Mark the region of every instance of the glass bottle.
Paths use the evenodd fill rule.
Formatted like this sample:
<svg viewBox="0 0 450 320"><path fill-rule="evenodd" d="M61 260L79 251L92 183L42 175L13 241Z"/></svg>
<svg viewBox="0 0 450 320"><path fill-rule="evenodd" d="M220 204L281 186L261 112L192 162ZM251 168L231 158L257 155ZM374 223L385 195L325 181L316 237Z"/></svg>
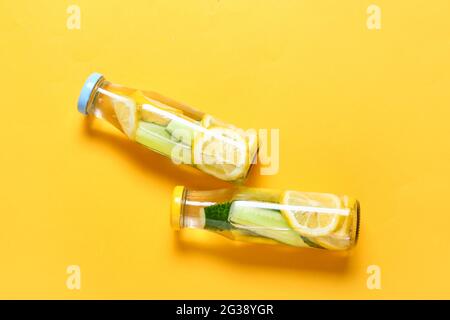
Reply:
<svg viewBox="0 0 450 320"><path fill-rule="evenodd" d="M351 197L324 193L285 191L270 189L239 187L225 189L201 191L188 189L182 186L177 186L173 192L171 211L171 224L176 230L187 228L205 229L222 235L233 240L257 243L279 244L300 247L317 248L331 250L348 250L356 244L358 238L360 209L359 202Z"/></svg>
<svg viewBox="0 0 450 320"><path fill-rule="evenodd" d="M78 109L82 114L91 115L105 120L122 132L131 140L135 141L154 151L171 158L174 163L191 165L222 180L240 183L245 179L255 159L258 147L256 131L245 131L234 126L223 122L207 114L154 92L130 88L108 81L101 74L95 73L89 76L82 89L78 102Z"/></svg>

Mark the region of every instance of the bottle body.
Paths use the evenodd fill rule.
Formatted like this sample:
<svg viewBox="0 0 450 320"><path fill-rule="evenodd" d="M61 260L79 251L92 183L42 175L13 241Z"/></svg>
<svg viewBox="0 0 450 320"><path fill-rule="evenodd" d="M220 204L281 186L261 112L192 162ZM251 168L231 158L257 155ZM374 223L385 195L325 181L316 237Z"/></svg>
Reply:
<svg viewBox="0 0 450 320"><path fill-rule="evenodd" d="M121 131L130 139L152 150L172 159L175 164L187 164L195 167L222 180L240 183L245 179L256 157L258 145L256 132L242 130L195 109L154 92L125 87L100 78L91 91L86 107L86 113L104 119Z"/></svg>
<svg viewBox="0 0 450 320"><path fill-rule="evenodd" d="M280 244L298 247L318 248L332 250L348 250L356 244L359 230L359 202L351 197L324 193L303 192L241 187L226 189L203 191L190 190L183 187L175 187L173 196L172 214L172 224L175 229L192 228L203 229L215 232L233 240L257 243Z"/></svg>

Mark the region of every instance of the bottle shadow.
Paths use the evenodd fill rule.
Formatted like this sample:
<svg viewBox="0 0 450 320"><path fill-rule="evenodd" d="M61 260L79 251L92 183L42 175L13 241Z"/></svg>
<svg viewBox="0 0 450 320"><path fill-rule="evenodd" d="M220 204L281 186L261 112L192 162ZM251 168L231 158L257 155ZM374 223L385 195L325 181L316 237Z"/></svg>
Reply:
<svg viewBox="0 0 450 320"><path fill-rule="evenodd" d="M158 178L172 182L176 185L194 186L200 189L209 189L230 187L230 184L203 173L198 169L185 165L179 165L175 164L168 158L155 152L150 151L145 147L128 139L121 134L117 134L100 128L94 128L95 118L91 117L87 117L83 123L83 135L92 139L97 139L101 140L102 146L106 145L110 146L112 150L121 156L126 157L128 161L135 164L143 173L147 173L151 172L152 176L157 174Z"/></svg>
<svg viewBox="0 0 450 320"><path fill-rule="evenodd" d="M309 270L318 272L335 273L345 273L348 269L349 259L353 252L342 251L332 251L320 249L306 248L297 248L280 245L260 244L239 242L231 240L223 244L218 244L211 240L214 235L197 235L189 234L193 230L182 230L175 233L175 248L180 253L200 252L232 264L241 265L256 265L276 269Z"/></svg>

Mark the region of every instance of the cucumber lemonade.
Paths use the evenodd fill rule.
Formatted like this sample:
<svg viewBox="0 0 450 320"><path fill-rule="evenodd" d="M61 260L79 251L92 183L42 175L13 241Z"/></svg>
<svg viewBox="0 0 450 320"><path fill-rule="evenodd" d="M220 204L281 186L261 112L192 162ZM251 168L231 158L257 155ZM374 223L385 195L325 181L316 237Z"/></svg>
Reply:
<svg viewBox="0 0 450 320"><path fill-rule="evenodd" d="M106 81L101 74L91 74L81 92L78 105L79 111L85 114L91 114L110 123L125 134L129 139L137 142L154 151L171 158L175 164L188 164L198 168L204 172L223 180L240 183L244 180L256 156L258 145L256 132L246 132L232 125L223 122L209 115L154 92L133 89Z"/></svg>
<svg viewBox="0 0 450 320"><path fill-rule="evenodd" d="M359 202L347 196L338 196L333 194L276 190L255 188L237 187L229 189L202 191L191 190L179 186L174 189L172 208L172 224L176 229L185 228L198 228L213 231L234 240L262 243L282 244L298 247L307 247L334 250L348 250L356 244L359 226Z"/></svg>

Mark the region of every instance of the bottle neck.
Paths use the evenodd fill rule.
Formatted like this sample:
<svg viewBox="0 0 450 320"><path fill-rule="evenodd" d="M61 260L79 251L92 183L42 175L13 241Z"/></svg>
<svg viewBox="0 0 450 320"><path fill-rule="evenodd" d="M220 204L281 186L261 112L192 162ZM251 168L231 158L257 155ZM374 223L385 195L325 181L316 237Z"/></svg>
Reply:
<svg viewBox="0 0 450 320"><path fill-rule="evenodd" d="M172 227L178 230L184 228L190 228L205 229L205 219L204 208L213 205L217 203L229 201L232 197L234 192L234 188L228 189L208 190L204 191L194 190L190 190L182 186L178 186L173 190L171 213Z"/></svg>
<svg viewBox="0 0 450 320"><path fill-rule="evenodd" d="M96 105L98 104L99 96L99 88L101 88L108 82L103 78L102 77L96 84L92 91L88 101L86 111L87 109L87 114L98 116L98 110L96 114Z"/></svg>
<svg viewBox="0 0 450 320"><path fill-rule="evenodd" d="M114 84L104 79L98 83L92 92L91 97L88 104L87 113L97 118L105 120L119 130L123 132L123 129L117 117L115 108L114 106L121 103L124 99L128 99L124 92L129 89Z"/></svg>

